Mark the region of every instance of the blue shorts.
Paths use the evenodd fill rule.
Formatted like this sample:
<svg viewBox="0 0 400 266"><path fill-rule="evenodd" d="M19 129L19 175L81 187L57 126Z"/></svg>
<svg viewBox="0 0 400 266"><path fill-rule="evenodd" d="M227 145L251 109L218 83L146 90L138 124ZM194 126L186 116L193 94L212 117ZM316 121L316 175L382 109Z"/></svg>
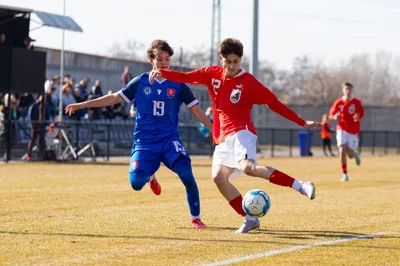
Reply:
<svg viewBox="0 0 400 266"><path fill-rule="evenodd" d="M174 136L157 143L143 144L134 144L132 150L131 154L131 158L129 168L129 173L136 172L134 171L142 170L146 172L147 176L151 176L157 171L160 166L161 162L170 169L172 170L173 163L180 157L178 156L184 156L190 160L190 155L186 151L182 143L178 138Z"/></svg>

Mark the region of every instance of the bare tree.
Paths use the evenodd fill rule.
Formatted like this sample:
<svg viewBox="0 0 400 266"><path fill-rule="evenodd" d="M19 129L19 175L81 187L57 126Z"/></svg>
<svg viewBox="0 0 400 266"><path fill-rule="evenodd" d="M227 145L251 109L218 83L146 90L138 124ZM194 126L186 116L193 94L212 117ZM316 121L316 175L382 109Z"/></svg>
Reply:
<svg viewBox="0 0 400 266"><path fill-rule="evenodd" d="M108 50L107 55L113 57L130 60L143 60L147 59L146 52L146 45L143 43L134 40L130 40L122 44L118 43L113 44Z"/></svg>

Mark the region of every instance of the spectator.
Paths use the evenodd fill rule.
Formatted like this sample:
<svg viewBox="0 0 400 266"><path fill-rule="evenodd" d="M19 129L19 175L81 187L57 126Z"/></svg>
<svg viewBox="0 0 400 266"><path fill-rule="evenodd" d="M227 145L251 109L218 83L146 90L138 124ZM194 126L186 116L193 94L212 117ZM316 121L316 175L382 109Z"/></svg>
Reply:
<svg viewBox="0 0 400 266"><path fill-rule="evenodd" d="M323 151L326 157L328 155L326 151L326 147L328 148L331 156L335 156L331 148L331 130L330 125L327 120L327 115L325 112L322 116L321 125L322 123L323 127L321 130L321 137L323 144Z"/></svg>
<svg viewBox="0 0 400 266"><path fill-rule="evenodd" d="M45 109L46 115L46 120L54 120L57 115L58 102L58 98L56 97L56 100L54 100L53 96L58 96L56 94L56 88L54 87L49 87L45 94L46 96L46 105Z"/></svg>
<svg viewBox="0 0 400 266"><path fill-rule="evenodd" d="M92 88L92 92L91 90L90 94L93 95L92 98L97 98L103 96L102 91L101 85L101 81L96 79L95 84Z"/></svg>
<svg viewBox="0 0 400 266"><path fill-rule="evenodd" d="M92 88L92 89L89 95L89 99L95 99L100 97L103 96L102 91L101 85L101 81L96 79L95 84ZM102 110L102 108L90 108L89 111L89 119L92 120L97 120L101 118Z"/></svg>
<svg viewBox="0 0 400 266"><path fill-rule="evenodd" d="M82 95L81 97L81 92L79 88L74 88L72 94L75 99L76 103L80 103L84 101ZM87 112L87 108L83 108L85 109L81 109L76 112L75 111L75 116L76 120L81 120L81 118L86 116ZM70 87L72 87L72 82L71 85Z"/></svg>
<svg viewBox="0 0 400 266"><path fill-rule="evenodd" d="M104 111L103 112L104 117L108 119L113 119L117 117L118 116L125 120L128 118L128 114L125 111L121 103L119 103L114 105L105 107ZM107 94L110 95L113 93L110 89Z"/></svg>
<svg viewBox="0 0 400 266"><path fill-rule="evenodd" d="M78 86L77 87L80 91L80 96L82 97L83 101L86 101L88 98L89 93L87 87L88 83L88 79L85 78L80 81Z"/></svg>
<svg viewBox="0 0 400 266"><path fill-rule="evenodd" d="M17 95L17 119L21 117L25 117L27 116L29 107L35 102L35 100L34 96L30 93L23 93L25 94Z"/></svg>
<svg viewBox="0 0 400 266"><path fill-rule="evenodd" d="M64 109L67 105L71 104L76 103L75 97L72 94L73 88L74 87L70 85L72 84L66 83L68 84L64 84L62 90L62 104L63 108L61 109ZM68 119L68 116L66 115L64 115L64 119Z"/></svg>
<svg viewBox="0 0 400 266"><path fill-rule="evenodd" d="M4 32L0 32L0 46L6 46L6 36Z"/></svg>
<svg viewBox="0 0 400 266"><path fill-rule="evenodd" d="M14 123L11 124L11 131L7 124L6 125L3 121L3 132L0 136L0 158L4 158L8 142L11 147L16 143L16 124ZM2 113L3 113L4 121L9 119L9 115L11 118L11 120L17 120L17 101L15 95L11 94L10 99L10 113L9 111L8 104L8 100L9 94L5 94L4 99L4 105ZM11 133L11 143L9 143L8 139L10 135Z"/></svg>
<svg viewBox="0 0 400 266"><path fill-rule="evenodd" d="M52 79L46 80L44 87L45 88L45 92L48 92L48 89L52 87L55 87L58 92L58 88L60 84L60 76L56 75L51 78Z"/></svg>
<svg viewBox="0 0 400 266"><path fill-rule="evenodd" d="M67 75L64 75L63 81L63 85L67 83L70 83L71 79L71 76L69 74L65 74Z"/></svg>
<svg viewBox="0 0 400 266"><path fill-rule="evenodd" d="M122 87L124 87L131 81L133 77L131 73L130 72L130 67L128 66L126 66L123 73L122 73L121 77Z"/></svg>
<svg viewBox="0 0 400 266"><path fill-rule="evenodd" d="M120 117L124 120L128 119L128 115L125 111L125 109L124 109L122 104L120 103L113 105L113 110L115 117Z"/></svg>
<svg viewBox="0 0 400 266"><path fill-rule="evenodd" d="M30 38L32 37L27 36L26 38L25 36L24 43L24 48L28 49L29 50L34 50L34 46L33 46L32 42L34 42L37 40Z"/></svg>
<svg viewBox="0 0 400 266"><path fill-rule="evenodd" d="M44 153L45 147L45 133L44 126L41 122L43 119L44 106L43 102L43 97L41 94L29 108L29 117L32 122L30 140L28 144L28 148L26 160L31 161L32 150L36 142L39 138L39 153L42 158ZM48 120L48 116L46 111L46 116L45 120Z"/></svg>

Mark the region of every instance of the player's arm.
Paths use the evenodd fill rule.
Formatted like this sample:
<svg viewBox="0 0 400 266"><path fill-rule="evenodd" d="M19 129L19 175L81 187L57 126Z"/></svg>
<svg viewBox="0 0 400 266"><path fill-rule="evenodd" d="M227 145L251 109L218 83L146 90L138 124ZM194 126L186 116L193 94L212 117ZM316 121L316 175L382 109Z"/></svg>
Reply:
<svg viewBox="0 0 400 266"><path fill-rule="evenodd" d="M190 109L192 113L211 133L212 131L212 127L213 127L211 122L203 110L197 105L195 105Z"/></svg>
<svg viewBox="0 0 400 266"><path fill-rule="evenodd" d="M199 84L207 85L208 81L207 74L207 68L200 68L189 72L182 72L164 69L161 69L153 70L150 75L150 83L152 84L155 78L164 78L174 82L182 83Z"/></svg>
<svg viewBox="0 0 400 266"><path fill-rule="evenodd" d="M339 105L338 106L338 101L335 101L329 111L329 115L328 118L332 120L337 120L338 116L340 113L340 111L338 107Z"/></svg>
<svg viewBox="0 0 400 266"><path fill-rule="evenodd" d="M141 76L132 79L132 80L129 84L119 91L118 92L95 99L83 102L69 105L65 108L65 113L70 115L77 110L85 108L103 107L113 105L120 103L124 100L129 103L131 101L135 98L136 90L140 80Z"/></svg>
<svg viewBox="0 0 400 266"><path fill-rule="evenodd" d="M271 92L268 88L263 85L257 80L253 79L253 86L255 93L252 97L255 97L255 102L259 104L266 104L270 109L289 120L301 126L306 128L310 128L317 127L322 129L323 126L318 122L312 121L307 121L298 116L294 111L278 100L275 94Z"/></svg>
<svg viewBox="0 0 400 266"><path fill-rule="evenodd" d="M65 109L65 114L71 115L77 110L87 108L101 107L108 106L120 103L123 101L122 97L117 92L115 93L91 100L85 101L80 103L72 104L68 105Z"/></svg>

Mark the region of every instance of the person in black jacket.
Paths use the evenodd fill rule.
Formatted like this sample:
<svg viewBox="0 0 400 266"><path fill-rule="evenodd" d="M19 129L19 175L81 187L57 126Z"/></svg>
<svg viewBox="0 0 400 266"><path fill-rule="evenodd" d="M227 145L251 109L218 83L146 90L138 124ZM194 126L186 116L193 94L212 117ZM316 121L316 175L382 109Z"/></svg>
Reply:
<svg viewBox="0 0 400 266"><path fill-rule="evenodd" d="M30 113L30 118L32 122L30 140L28 144L28 148L26 160L31 162L31 158L33 147L34 147L37 140L38 138L39 140L39 152L42 157L44 152L45 146L45 139L44 124L41 123L43 119L44 106L43 102L43 97L41 94L36 100L32 106L31 104L29 115ZM48 120L48 118L45 119Z"/></svg>

